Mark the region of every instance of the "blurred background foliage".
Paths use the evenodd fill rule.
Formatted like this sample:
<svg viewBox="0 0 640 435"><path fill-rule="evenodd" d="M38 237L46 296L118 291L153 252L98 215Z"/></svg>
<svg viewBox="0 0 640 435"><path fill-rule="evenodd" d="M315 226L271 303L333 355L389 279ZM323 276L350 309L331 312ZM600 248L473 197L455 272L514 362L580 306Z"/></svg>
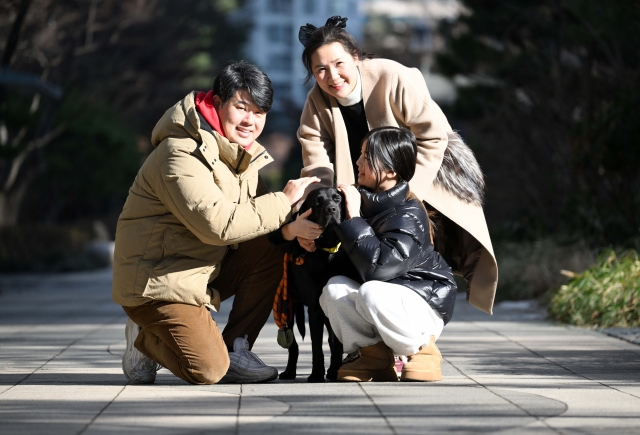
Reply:
<svg viewBox="0 0 640 435"><path fill-rule="evenodd" d="M137 170L151 148L149 133L163 112L192 89L207 89L211 87L214 74L223 64L236 56L246 38L244 28L230 23L227 16L240 4L233 0L198 1L140 0L95 0L83 1L61 0L9 0L0 4L0 40L3 46L0 92L0 225L3 229L0 251L19 253L15 243L37 243L30 233L44 234L49 227L52 240L95 239L90 222L100 220L113 238L116 221ZM34 255L34 269L46 269L47 255ZM15 270L29 269L28 262L10 263ZM75 252L81 252L82 242L65 244ZM62 251L51 242L52 258ZM45 249L33 247L33 253Z"/></svg>
<svg viewBox="0 0 640 435"><path fill-rule="evenodd" d="M458 99L445 109L454 128L458 127L477 155L487 179L487 204L485 208L500 270L497 300L541 297L546 300L550 293L568 280L559 270L581 271L595 263L599 252L606 248L622 251L640 246L640 149L640 118L638 110L640 100L640 2L594 2L578 0L463 0L466 12L454 21L444 21L439 25L446 49L437 54L435 64L437 70L453 79L457 85ZM602 305L618 306L609 292L590 296L591 300L602 297ZM640 299L640 284L626 280L626 292ZM551 311L560 313L561 298L551 298Z"/></svg>
<svg viewBox="0 0 640 435"><path fill-rule="evenodd" d="M549 291L568 282L561 269L578 273L595 264L601 251L607 247L619 252L640 247L640 116L640 2L597 2L582 0L397 0L387 11L414 3L421 12L430 3L461 12L426 21L414 14L402 20L392 14L371 14L366 17L362 42L366 51L421 69L427 77L454 90L455 99L438 100L454 129L458 129L477 156L487 179L486 214L500 269L497 300L550 297ZM249 0L83 0L8 0L0 3L0 43L3 48L0 75L0 270L65 270L92 267L83 247L90 240L113 238L117 218L139 166L151 149L149 134L160 115L189 91L209 89L215 73L229 60L246 57L243 47L262 17L254 17L251 26L230 17ZM264 175L275 189L300 173L301 157L295 134L301 108L289 103L271 113L261 140L277 161ZM22 75L20 86L6 79L7 70ZM366 6L385 1L362 0ZM271 2L282 8L286 1Z"/></svg>
<svg viewBox="0 0 640 435"><path fill-rule="evenodd" d="M487 218L496 239L532 240L553 235L583 240L594 246L637 244L640 227L640 172L636 169L640 160L638 104L640 100L640 31L640 4L636 2L594 2L578 0L463 0L467 12L454 21L441 23L441 31L446 39L446 49L437 56L437 68L458 82L458 99L449 109L451 118L459 122L465 138L473 145L487 177Z"/></svg>

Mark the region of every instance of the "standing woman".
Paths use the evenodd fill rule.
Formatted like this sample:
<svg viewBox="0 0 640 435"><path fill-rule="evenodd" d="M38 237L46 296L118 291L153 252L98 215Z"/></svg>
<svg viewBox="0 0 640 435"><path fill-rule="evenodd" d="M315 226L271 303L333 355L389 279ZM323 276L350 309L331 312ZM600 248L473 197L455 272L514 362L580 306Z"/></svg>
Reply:
<svg viewBox="0 0 640 435"><path fill-rule="evenodd" d="M387 59L373 59L359 48L354 38L345 30L347 18L335 16L328 19L324 26L317 28L309 24L300 28L299 39L305 48L301 57L307 71L307 80L313 77L316 83L309 93L302 114L298 137L302 147L303 166L301 177L316 176L322 180L309 189L341 184L350 185L355 183L354 168L360 153L361 141L370 130L383 126L404 127L410 129L417 139L418 151L415 175L410 183L410 190L431 209L438 212L439 221L434 240L435 249L442 255L455 272L463 276L468 282L467 298L471 304L483 311L491 314L497 281L497 266L482 207L484 185L483 176L472 152L453 131L439 106L432 100L421 72ZM297 238L304 249L315 250L313 240Z"/></svg>

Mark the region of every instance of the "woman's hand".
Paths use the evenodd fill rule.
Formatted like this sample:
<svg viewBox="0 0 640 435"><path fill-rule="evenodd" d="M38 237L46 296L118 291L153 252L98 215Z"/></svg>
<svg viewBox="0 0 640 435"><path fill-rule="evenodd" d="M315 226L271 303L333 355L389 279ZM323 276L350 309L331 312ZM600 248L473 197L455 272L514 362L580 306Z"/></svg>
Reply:
<svg viewBox="0 0 640 435"><path fill-rule="evenodd" d="M300 239L301 238L312 241L318 238L323 232L323 227L307 219L313 209L309 209L296 217L296 220L282 227L282 234L285 240L291 241L296 238Z"/></svg>
<svg viewBox="0 0 640 435"><path fill-rule="evenodd" d="M283 192L286 196L292 206L300 200L304 194L307 187L311 184L319 182L321 180L317 177L306 177L294 180L289 180L283 190Z"/></svg>
<svg viewBox="0 0 640 435"><path fill-rule="evenodd" d="M338 190L342 193L345 199L346 209L348 219L360 216L361 198L361 193L352 185L346 185L342 184L338 186Z"/></svg>

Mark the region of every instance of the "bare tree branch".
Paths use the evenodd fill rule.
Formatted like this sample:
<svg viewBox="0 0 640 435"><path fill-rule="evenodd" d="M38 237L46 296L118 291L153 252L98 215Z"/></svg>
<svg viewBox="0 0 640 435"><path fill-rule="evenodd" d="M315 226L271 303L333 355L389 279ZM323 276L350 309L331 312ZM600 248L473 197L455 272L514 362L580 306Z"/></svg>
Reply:
<svg viewBox="0 0 640 435"><path fill-rule="evenodd" d="M35 150L43 148L54 140L66 130L66 125L60 125L40 138L29 142L21 152L16 156L12 162L10 171L8 176L1 191L4 193L8 193L13 187L23 163L30 154Z"/></svg>

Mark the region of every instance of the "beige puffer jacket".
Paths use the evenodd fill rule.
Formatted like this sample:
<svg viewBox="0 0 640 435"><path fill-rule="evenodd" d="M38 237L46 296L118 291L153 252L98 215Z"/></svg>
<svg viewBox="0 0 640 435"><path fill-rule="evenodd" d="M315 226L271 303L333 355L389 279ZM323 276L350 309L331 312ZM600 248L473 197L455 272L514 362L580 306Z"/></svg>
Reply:
<svg viewBox="0 0 640 435"><path fill-rule="evenodd" d="M152 300L170 301L200 306L204 304L216 310L219 305L219 293L206 286L220 273L220 264L229 248L233 249L240 243L268 233L278 228L288 219L292 207L283 192L268 193L258 176L258 170L273 160L263 147L255 142L249 152L215 132L200 118L195 105L195 91L165 112L153 130L152 143L155 147L137 174L117 224L114 261L112 296L114 301L123 306L137 306Z"/></svg>

